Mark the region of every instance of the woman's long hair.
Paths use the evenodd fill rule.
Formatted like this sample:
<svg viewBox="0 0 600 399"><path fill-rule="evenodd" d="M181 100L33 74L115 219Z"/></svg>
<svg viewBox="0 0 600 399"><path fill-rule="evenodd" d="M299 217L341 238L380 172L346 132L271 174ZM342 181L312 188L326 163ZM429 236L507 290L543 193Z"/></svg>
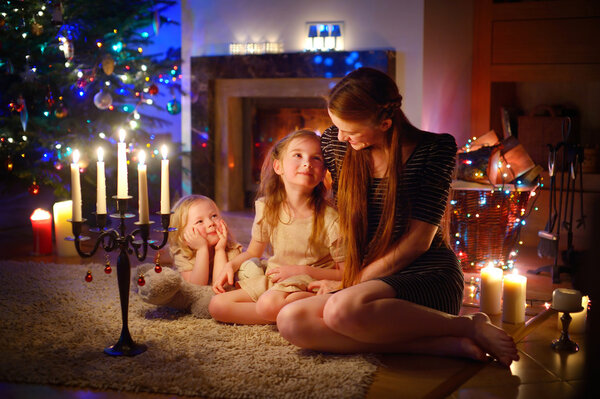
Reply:
<svg viewBox="0 0 600 399"><path fill-rule="evenodd" d="M213 200L208 197L201 195L192 194L183 197L178 200L172 208L173 212L170 219L170 227L176 228L176 230L169 233L168 243L171 251L173 252L180 249L182 254L188 258L193 258L195 251L188 246L184 238L184 230L187 224L190 207L197 201L207 201L213 204L220 214L219 208L216 205ZM234 248L237 245L231 233L228 231L226 250Z"/></svg>
<svg viewBox="0 0 600 399"><path fill-rule="evenodd" d="M339 175L337 204L340 218L340 230L346 246L346 256L343 280L343 287L347 287L355 283L359 272L368 264L384 255L392 245L394 227L398 211L408 213L410 204L399 204L397 196L399 182L403 172L402 143L416 142L419 130L412 125L400 109L402 98L394 81L387 75L377 70L369 68L360 68L347 75L332 89L328 99L327 107L332 114L343 120L365 123L377 126L386 119L391 119L392 125L385 135L385 142L389 151L389 160L386 176L387 183L381 186L384 200L381 218L373 239L369 242L367 204L373 173L369 148L358 151L349 148L346 152Z"/></svg>
<svg viewBox="0 0 600 399"><path fill-rule="evenodd" d="M265 204L263 217L258 223L266 222L270 234L280 222L288 223L292 220L280 220L280 212L286 204L287 197L284 184L280 176L276 174L273 166L274 160L281 160L290 144L294 139L301 138L306 138L313 139L319 143L321 138L313 131L304 129L295 131L286 136L277 142L270 150L263 163L261 171L261 180L257 194L257 199L263 197ZM324 229L324 218L327 201L327 190L322 180L313 190L311 194L310 204L314 212L314 217L311 235L309 238L309 249L318 244L321 235Z"/></svg>

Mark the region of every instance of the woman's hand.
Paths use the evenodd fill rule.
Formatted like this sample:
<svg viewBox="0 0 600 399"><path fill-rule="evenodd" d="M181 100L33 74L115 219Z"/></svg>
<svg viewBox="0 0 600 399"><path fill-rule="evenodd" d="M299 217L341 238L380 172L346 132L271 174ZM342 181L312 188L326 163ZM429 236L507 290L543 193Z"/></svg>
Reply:
<svg viewBox="0 0 600 399"><path fill-rule="evenodd" d="M226 291L224 287L225 283L233 286L234 275L234 271L233 266L231 262L227 262L223 267L223 268L219 274L219 276L214 277L213 280L212 288L215 294L223 293Z"/></svg>
<svg viewBox="0 0 600 399"><path fill-rule="evenodd" d="M307 266L303 265L281 265L283 266L276 267L269 271L266 275L271 277L271 280L275 283L282 281L292 276L303 274L307 274Z"/></svg>
<svg viewBox="0 0 600 399"><path fill-rule="evenodd" d="M326 294L337 290L341 288L341 281L335 280L318 280L311 282L308 286L308 291L313 292L317 290L316 294L319 295Z"/></svg>
<svg viewBox="0 0 600 399"><path fill-rule="evenodd" d="M186 229L183 234L183 237L187 244L190 248L196 251L199 249L204 248L208 246L207 241L200 233L195 226L190 229Z"/></svg>
<svg viewBox="0 0 600 399"><path fill-rule="evenodd" d="M218 225L216 228L216 232L218 236L219 240L215 246L215 250L225 250L226 248L227 242L228 230L226 222L222 219L221 218Z"/></svg>

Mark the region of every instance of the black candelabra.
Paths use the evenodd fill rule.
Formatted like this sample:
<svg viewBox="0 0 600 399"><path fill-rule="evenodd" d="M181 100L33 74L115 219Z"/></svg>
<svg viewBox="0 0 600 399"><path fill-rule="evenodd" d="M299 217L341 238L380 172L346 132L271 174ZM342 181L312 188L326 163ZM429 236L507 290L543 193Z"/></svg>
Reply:
<svg viewBox="0 0 600 399"><path fill-rule="evenodd" d="M118 249L119 253L117 260L117 276L122 318L122 328L120 337L117 343L104 349L105 354L116 356L134 356L147 350L147 345L135 343L132 338L128 326L128 313L130 282L131 273L129 255L135 253L136 258L140 261L144 261L147 255L148 246L157 251L166 245L169 232L176 228L169 228L170 218L170 213L160 214L162 229L155 230L163 234L162 241L159 245L154 240L150 240L150 225L155 222L150 221L146 223L135 222L137 228L130 233L126 233L126 220L134 217L132 213L127 213L127 206L130 196L119 198L115 196L117 207L117 212L109 216L120 221L117 229L105 228L108 214L96 214L98 227L96 231L100 232L91 251L86 253L81 247L80 243L90 238L81 235L82 227L86 219L79 221L68 220L72 223L73 237L66 238L74 241L75 247L79 255L86 258L93 256L101 245L104 251L109 252Z"/></svg>

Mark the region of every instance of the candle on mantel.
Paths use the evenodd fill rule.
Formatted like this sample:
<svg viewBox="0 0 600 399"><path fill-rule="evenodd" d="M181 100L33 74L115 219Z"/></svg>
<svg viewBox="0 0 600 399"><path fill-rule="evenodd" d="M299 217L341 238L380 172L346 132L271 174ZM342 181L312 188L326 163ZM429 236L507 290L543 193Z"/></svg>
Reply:
<svg viewBox="0 0 600 399"><path fill-rule="evenodd" d="M126 143L124 142L126 133L124 129L120 129L119 134L120 140L118 144L118 156L117 175L118 179L117 192L117 198L126 198L128 195L127 168Z"/></svg>
<svg viewBox="0 0 600 399"><path fill-rule="evenodd" d="M82 221L82 208L81 187L80 183L79 162L80 154L79 150L73 150L73 161L71 165L71 182L72 206L72 221L78 222Z"/></svg>
<svg viewBox="0 0 600 399"><path fill-rule="evenodd" d="M494 267L493 264L480 269L480 311L490 315L501 314L502 284L503 270L500 268Z"/></svg>
<svg viewBox="0 0 600 399"><path fill-rule="evenodd" d="M53 206L54 225L56 244L56 251L58 256L65 257L77 256L77 252L73 241L64 240L65 238L72 235L72 224L67 221L72 218L72 200L56 202Z"/></svg>
<svg viewBox="0 0 600 399"><path fill-rule="evenodd" d="M161 151L163 158L161 161L161 190L160 213L163 214L170 214L170 198L169 175L169 161L167 158L168 150L166 145L162 145Z"/></svg>
<svg viewBox="0 0 600 399"><path fill-rule="evenodd" d="M104 152L102 147L99 147L97 151L98 158L97 165L97 194L96 213L100 215L101 214L107 214L106 201L106 191L105 172L105 168L103 160L103 154Z"/></svg>
<svg viewBox="0 0 600 399"><path fill-rule="evenodd" d="M145 160L146 156L144 150L138 152L138 157L139 161L138 168L138 186L139 208L139 222L145 224L149 223L149 210L148 201L147 178L147 167L145 164Z"/></svg>
<svg viewBox="0 0 600 399"><path fill-rule="evenodd" d="M49 212L37 207L30 217L32 225L34 242L33 251L34 255L41 255L50 254L52 251L52 217Z"/></svg>
<svg viewBox="0 0 600 399"><path fill-rule="evenodd" d="M502 321L516 324L525 322L526 294L526 287L527 279L525 276L518 274L517 269L514 269L513 274L508 274L504 277L503 284L503 302Z"/></svg>

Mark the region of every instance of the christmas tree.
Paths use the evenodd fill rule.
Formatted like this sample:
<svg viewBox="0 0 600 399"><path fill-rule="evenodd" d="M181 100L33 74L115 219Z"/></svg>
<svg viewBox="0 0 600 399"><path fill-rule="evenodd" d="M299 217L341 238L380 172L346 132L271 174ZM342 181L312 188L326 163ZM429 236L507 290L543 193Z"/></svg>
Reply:
<svg viewBox="0 0 600 399"><path fill-rule="evenodd" d="M165 122L153 114L158 106L152 98L161 90L179 90L179 48L160 54L146 54L145 49L156 38L162 25L175 23L160 14L177 2L170 0L11 0L0 3L0 177L5 189L13 182L26 182L30 192L35 195L41 187L52 187L57 197L68 197L70 152L77 147L82 155L82 168L96 160L96 148L104 147L107 174L116 176L111 148L115 148L119 129L125 127L130 150L143 147L153 156L158 155L160 143L148 130ZM95 185L93 173L84 174L83 193L95 193L95 189L85 190L85 184ZM166 105L170 114L177 114L181 104L174 98ZM83 203L95 202L92 195ZM128 157L135 161L135 154Z"/></svg>

